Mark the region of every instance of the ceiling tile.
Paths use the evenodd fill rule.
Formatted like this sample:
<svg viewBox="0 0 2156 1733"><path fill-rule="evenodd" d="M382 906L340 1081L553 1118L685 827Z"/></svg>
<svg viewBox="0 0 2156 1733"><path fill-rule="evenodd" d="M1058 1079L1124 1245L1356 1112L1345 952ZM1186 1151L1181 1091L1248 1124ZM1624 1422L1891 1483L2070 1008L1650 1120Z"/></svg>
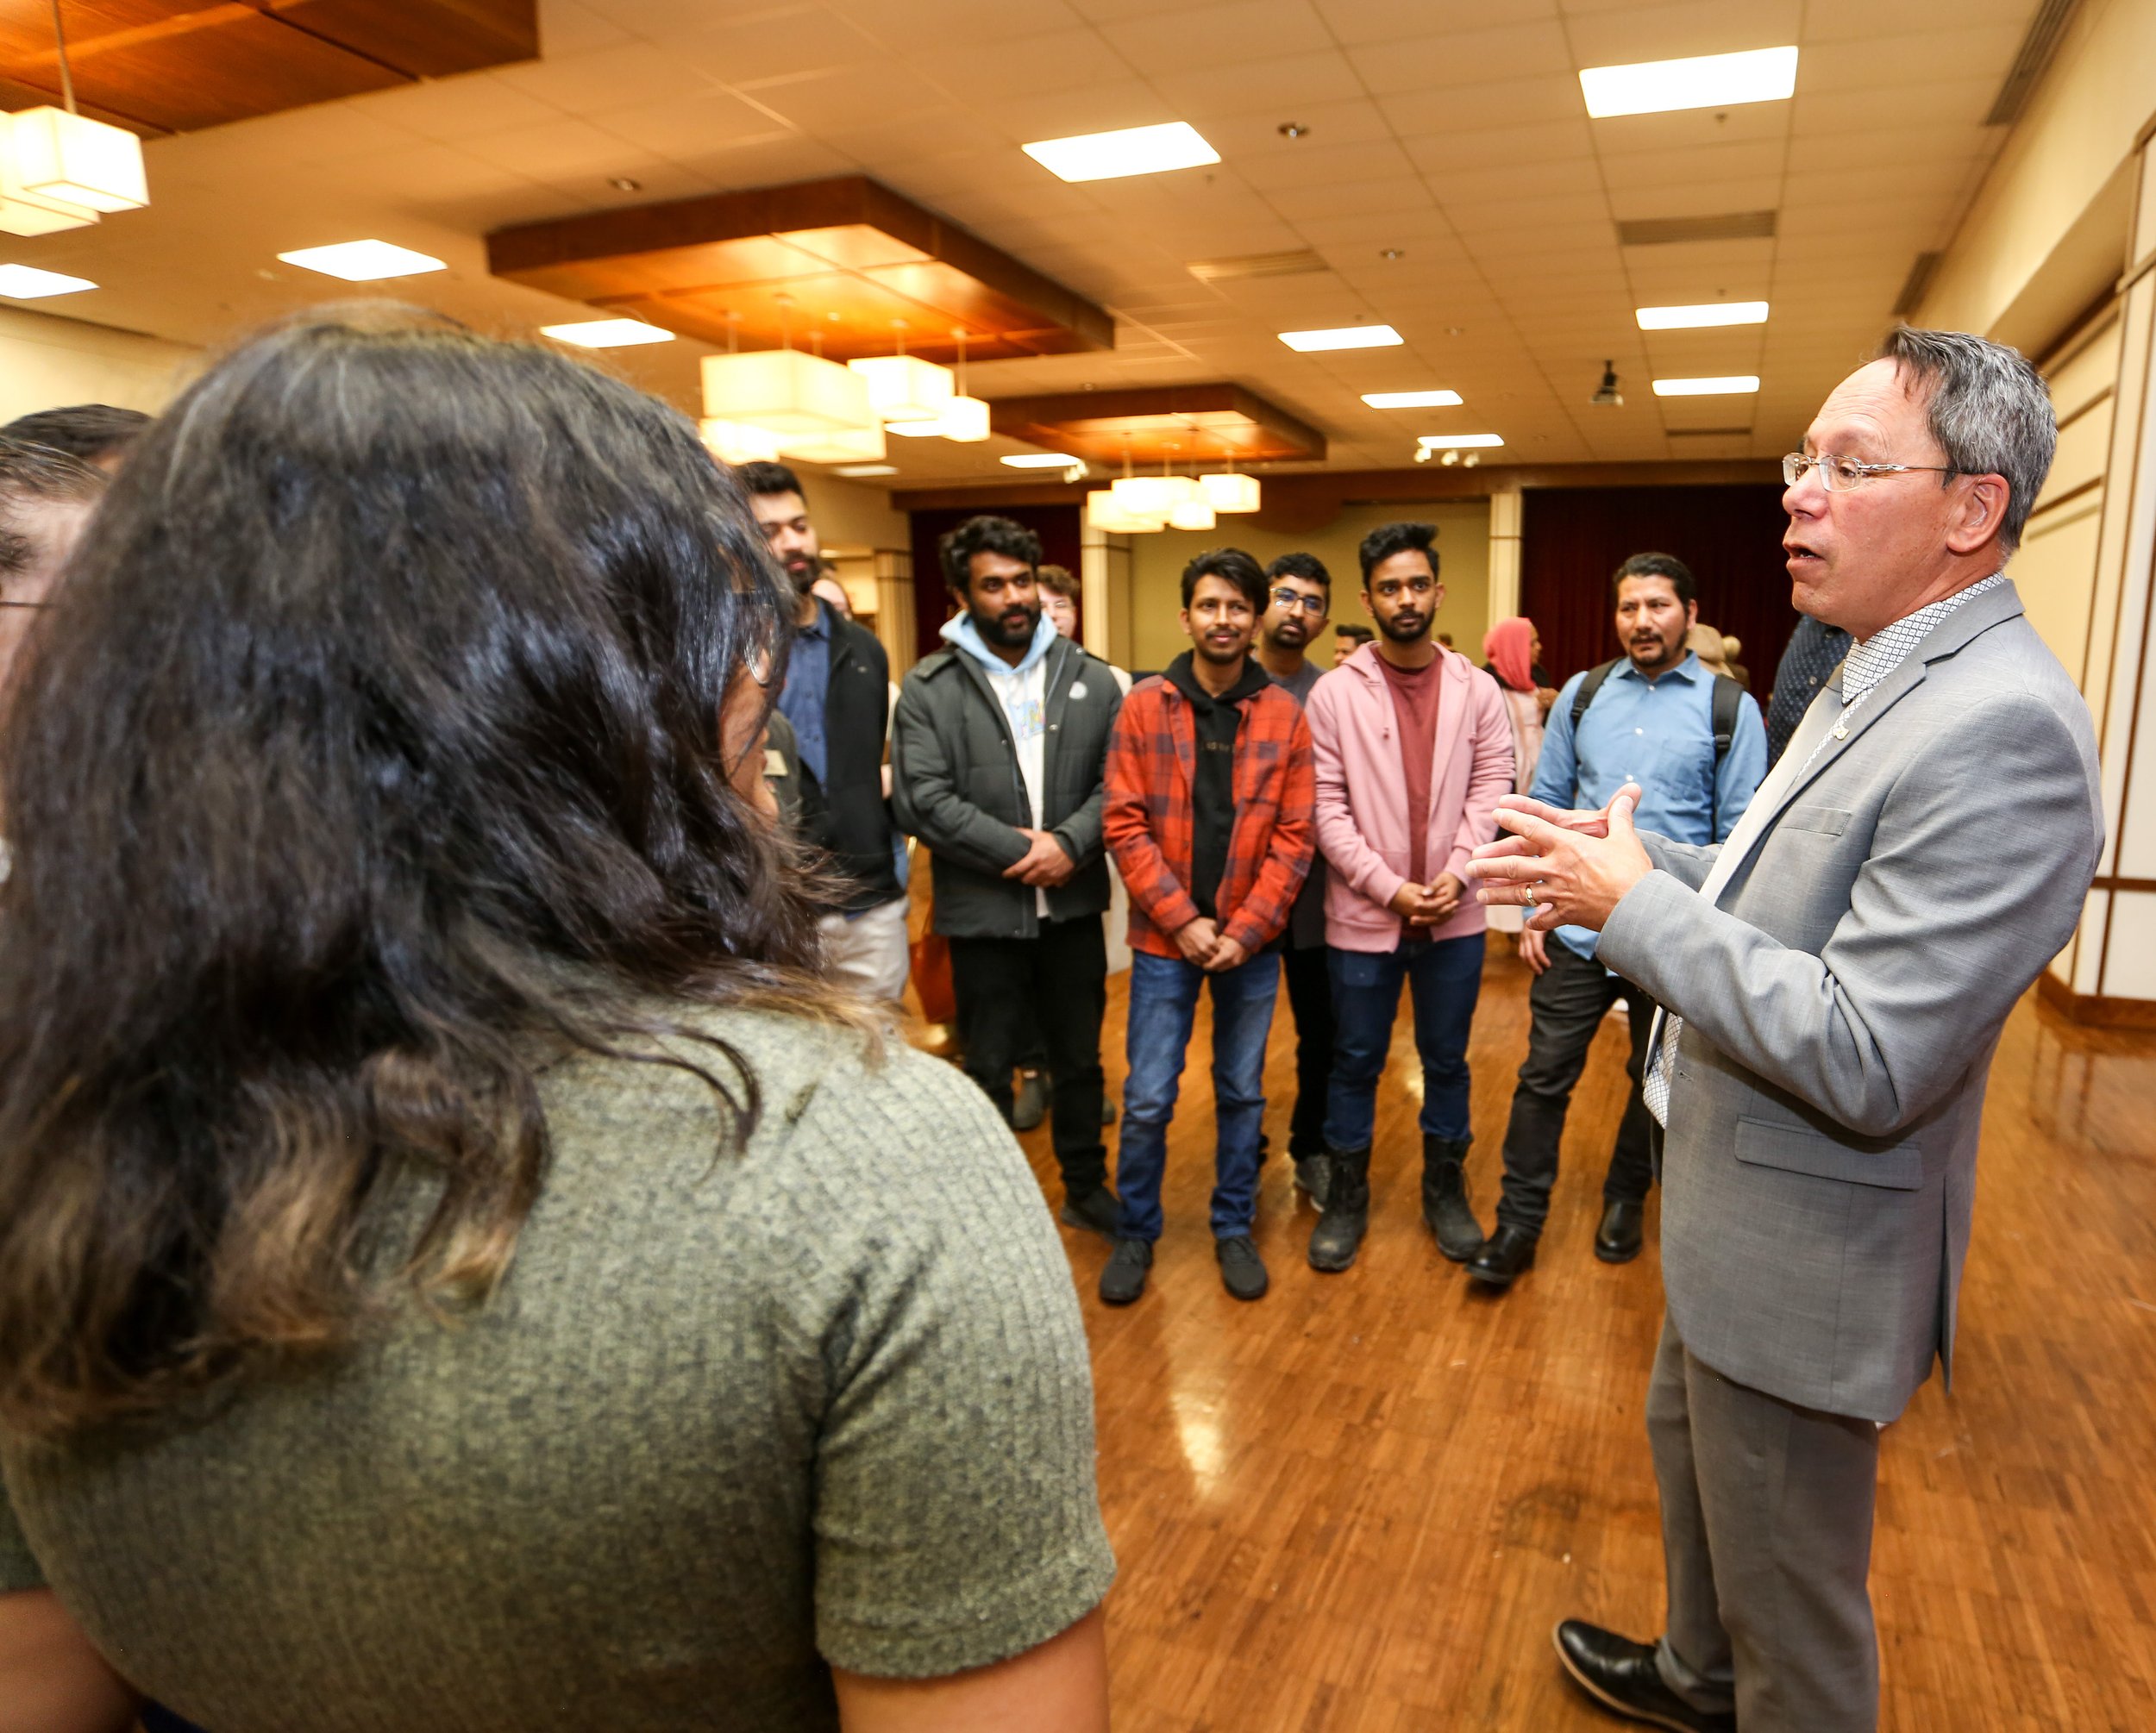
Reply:
<svg viewBox="0 0 2156 1733"><path fill-rule="evenodd" d="M559 109L587 115L636 103L650 103L711 91L714 82L697 68L649 43L630 41L580 54L556 56L499 68L492 75L498 82Z"/></svg>
<svg viewBox="0 0 2156 1733"><path fill-rule="evenodd" d="M783 135L787 131L768 114L726 91L710 90L698 96L634 105L592 116L593 124L631 143L666 156L685 160L747 140Z"/></svg>
<svg viewBox="0 0 2156 1733"><path fill-rule="evenodd" d="M1720 181L1747 177L1771 179L1781 177L1787 165L1789 149L1786 141L1776 140L1700 147L1621 153L1603 152L1601 158L1603 181L1612 191L1650 189L1683 185L1701 179Z"/></svg>
<svg viewBox="0 0 2156 1733"><path fill-rule="evenodd" d="M1294 54L1317 54L1332 50L1334 40L1308 0L1235 0L1235 3L1205 6L1181 3L1152 6L1141 14L1099 23L1100 34L1133 63L1156 72L1206 69Z"/></svg>
<svg viewBox="0 0 2156 1733"><path fill-rule="evenodd" d="M1426 212L1433 208L1430 195L1419 177L1404 175L1367 181L1289 187L1271 190L1267 196L1269 204L1278 215L1294 223L1309 218L1395 211Z"/></svg>
<svg viewBox="0 0 2156 1733"><path fill-rule="evenodd" d="M1081 11L1062 0L834 0L856 22L892 46L925 41L1006 41L1075 28L1087 22Z"/></svg>
<svg viewBox="0 0 2156 1733"><path fill-rule="evenodd" d="M1344 56L1336 50L1247 60L1210 67L1154 73L1150 81L1178 114L1206 131L1206 124L1213 116L1263 114L1275 122L1295 120L1303 104L1363 99L1362 84Z"/></svg>
<svg viewBox="0 0 2156 1733"><path fill-rule="evenodd" d="M887 50L851 21L826 5L813 5L791 10L774 21L765 15L735 17L667 37L666 52L724 83L738 84L826 71L887 57ZM697 0L688 1L707 22L713 9Z"/></svg>
<svg viewBox="0 0 2156 1733"><path fill-rule="evenodd" d="M1799 0L1750 0L1735 6L1724 0L1689 0L1689 3L1658 6L1627 5L1621 9L1570 17L1564 27L1578 66L1588 67L1723 53L1796 43L1803 9Z"/></svg>
<svg viewBox="0 0 2156 1733"><path fill-rule="evenodd" d="M935 85L909 68L882 63L822 72L800 78L761 82L739 87L742 93L785 122L811 133L844 128L872 115L890 121L943 106L949 100Z"/></svg>
<svg viewBox="0 0 2156 1733"><path fill-rule="evenodd" d="M1663 218L1708 216L1727 213L1772 210L1783 203L1783 178L1777 173L1752 178L1719 178L1639 189L1613 189L1608 196L1609 210L1619 222L1629 222Z"/></svg>
<svg viewBox="0 0 2156 1733"><path fill-rule="evenodd" d="M1471 206L1502 200L1520 200L1584 195L1601 197L1601 179L1595 162L1592 158L1476 169L1451 168L1426 172L1424 178L1439 203L1449 210L1455 203Z"/></svg>
<svg viewBox="0 0 2156 1733"><path fill-rule="evenodd" d="M1401 138L1402 147L1417 167L1432 174L1450 168L1476 169L1593 159L1595 151L1590 128L1583 116L1514 127L1496 127Z"/></svg>
<svg viewBox="0 0 2156 1733"><path fill-rule="evenodd" d="M1318 146L1258 156L1237 165L1252 185L1263 191L1335 183L1394 178L1407 181L1416 178L1414 167L1396 141L1388 139L1361 143Z"/></svg>
<svg viewBox="0 0 2156 1733"><path fill-rule="evenodd" d="M1340 43L1357 45L1393 41L1445 32L1469 31L1489 24L1492 9L1488 0L1313 0L1318 10ZM1557 16L1556 0L1506 0L1505 16L1517 22Z"/></svg>
<svg viewBox="0 0 2156 1733"><path fill-rule="evenodd" d="M1912 34L1875 34L1867 39L1823 44L1803 51L1796 85L1800 97L1808 91L1830 91L1839 93L1989 78L1995 84L2002 79L2020 47L2024 30L2016 26L1994 24Z"/></svg>
<svg viewBox="0 0 2156 1733"><path fill-rule="evenodd" d="M1030 91L1057 91L1094 83L1127 78L1136 71L1092 29L1084 28L1009 41L987 42L965 39L918 41L909 45L906 57L917 70L962 102L983 86L1021 87Z"/></svg>
<svg viewBox="0 0 2156 1733"><path fill-rule="evenodd" d="M1563 27L1554 20L1540 20L1348 49L1348 55L1374 94L1405 92L1539 76L1572 76L1574 66ZM1579 102L1576 80L1572 85L1574 103Z"/></svg>
<svg viewBox="0 0 2156 1733"><path fill-rule="evenodd" d="M1441 91L1416 89L1377 96L1377 104L1401 135L1470 134L1486 128L1584 118L1584 110L1576 81L1570 74L1543 75L1522 78L1508 78L1449 86Z"/></svg>

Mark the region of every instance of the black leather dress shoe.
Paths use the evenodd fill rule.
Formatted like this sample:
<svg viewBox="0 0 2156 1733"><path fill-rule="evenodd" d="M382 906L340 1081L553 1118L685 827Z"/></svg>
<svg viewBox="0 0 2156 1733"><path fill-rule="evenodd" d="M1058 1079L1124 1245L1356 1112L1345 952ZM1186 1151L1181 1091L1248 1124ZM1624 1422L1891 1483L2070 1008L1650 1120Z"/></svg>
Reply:
<svg viewBox="0 0 2156 1733"><path fill-rule="evenodd" d="M1515 1226L1501 1223L1465 1266L1466 1274L1481 1284L1506 1290L1533 1263L1538 1235Z"/></svg>
<svg viewBox="0 0 2156 1733"><path fill-rule="evenodd" d="M1561 1664L1575 1682L1603 1707L1621 1717L1679 1733L1736 1733L1734 1711L1711 1713L1695 1709L1664 1685L1657 1666L1655 1646L1636 1642L1582 1620L1564 1620L1557 1624L1553 1636Z"/></svg>
<svg viewBox="0 0 2156 1733"><path fill-rule="evenodd" d="M1614 1264L1627 1262L1639 1255L1643 1242L1644 1204L1639 1201L1620 1199L1608 1203L1595 1240L1595 1253L1599 1261Z"/></svg>

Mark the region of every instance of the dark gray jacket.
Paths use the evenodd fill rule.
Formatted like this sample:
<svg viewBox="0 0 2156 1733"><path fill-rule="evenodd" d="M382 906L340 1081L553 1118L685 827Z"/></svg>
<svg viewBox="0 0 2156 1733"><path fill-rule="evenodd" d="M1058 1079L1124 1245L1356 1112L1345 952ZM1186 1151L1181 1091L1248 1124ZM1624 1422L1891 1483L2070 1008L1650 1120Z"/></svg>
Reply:
<svg viewBox="0 0 2156 1733"><path fill-rule="evenodd" d="M1018 827L1031 827L1031 814L1009 727L985 674L964 652L947 648L924 659L905 677L892 729L893 806L899 824L935 854L935 930L953 937L1036 937L1040 930L1035 887L1000 875L1028 851ZM1069 880L1048 891L1049 918L1059 921L1101 913L1109 906L1110 887L1102 835L1102 785L1107 744L1122 696L1110 666L1060 637L1047 651L1042 823L1071 854L1076 868Z"/></svg>

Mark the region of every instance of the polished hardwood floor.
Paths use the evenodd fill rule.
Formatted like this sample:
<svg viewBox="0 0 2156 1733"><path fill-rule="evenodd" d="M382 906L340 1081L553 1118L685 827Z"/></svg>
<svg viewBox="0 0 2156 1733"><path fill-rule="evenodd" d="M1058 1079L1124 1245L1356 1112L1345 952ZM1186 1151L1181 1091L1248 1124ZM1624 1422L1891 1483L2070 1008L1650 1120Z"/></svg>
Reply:
<svg viewBox="0 0 2156 1733"><path fill-rule="evenodd" d="M1220 1289L1205 1218L1212 1148L1207 1025L1202 1012L1170 1147L1166 1229L1149 1294L1129 1310L1103 1308L1094 1292L1106 1242L1063 1230L1094 1354L1102 1500L1122 1569L1109 1605L1116 1724L1122 1733L1374 1733L1445 1729L1566 1730L1613 1726L1561 1679L1550 1644L1553 1622L1573 1613L1650 1636L1663 1615L1657 1505L1640 1411L1661 1307L1655 1215L1642 1259L1613 1269L1591 1256L1601 1176L1623 1091L1621 1024L1607 1023L1575 1101L1539 1264L1508 1296L1482 1294L1438 1254L1418 1217L1417 1072L1404 1008L1380 1100L1371 1234L1352 1272L1322 1277L1302 1257L1313 1213L1295 1208L1280 1155L1265 1170L1257 1239L1273 1277L1267 1299L1240 1305ZM2013 1014L1993 1071L1953 1393L1934 1379L1884 1439L1873 1576L1885 1675L1883 1726L1893 1730L2156 1729L2156 1036L2080 1029L2028 998ZM1514 1074L1526 1046L1526 970L1494 941L1474 1038L1474 1202L1488 1226ZM1268 1129L1281 1149L1293 1085L1291 1026L1283 995L1269 1049ZM1114 978L1105 1047L1112 1094L1123 1077L1123 977ZM1045 1128L1022 1139L1050 1198L1057 1194Z"/></svg>

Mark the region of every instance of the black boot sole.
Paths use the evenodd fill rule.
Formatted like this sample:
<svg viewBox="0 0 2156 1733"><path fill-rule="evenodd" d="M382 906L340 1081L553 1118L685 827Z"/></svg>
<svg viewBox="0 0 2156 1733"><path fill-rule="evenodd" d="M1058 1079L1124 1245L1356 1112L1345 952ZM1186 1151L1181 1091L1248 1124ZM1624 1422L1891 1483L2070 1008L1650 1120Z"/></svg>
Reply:
<svg viewBox="0 0 2156 1733"><path fill-rule="evenodd" d="M1501 1276L1476 1268L1470 1262L1464 1271L1470 1279L1485 1286L1501 1292L1507 1291L1520 1277L1532 1268L1532 1262L1513 1275Z"/></svg>
<svg viewBox="0 0 2156 1733"><path fill-rule="evenodd" d="M1638 1723L1670 1730L1670 1733L1698 1733L1699 1722L1670 1717L1622 1703L1612 1696L1577 1668L1557 1636L1557 1630L1553 1626L1552 1639L1564 1672L1576 1686L1603 1707L1620 1717Z"/></svg>
<svg viewBox="0 0 2156 1733"><path fill-rule="evenodd" d="M1315 1270L1327 1273L1340 1273L1351 1269L1358 1259L1360 1248L1359 1242L1354 1251L1351 1252L1344 1261L1332 1262L1320 1261L1314 1251L1307 1254L1308 1264Z"/></svg>
<svg viewBox="0 0 2156 1733"><path fill-rule="evenodd" d="M1438 1249L1443 1256L1452 1262L1463 1264L1478 1254L1486 1242L1486 1237L1478 1233L1475 1242L1463 1249L1456 1249L1446 1244L1435 1223L1425 1217L1426 1225L1432 1233Z"/></svg>
<svg viewBox="0 0 2156 1733"><path fill-rule="evenodd" d="M1620 1265L1637 1260L1644 1248L1644 1244L1636 1244L1628 1248L1608 1248L1599 1239L1594 1246L1595 1256L1601 1262L1611 1265Z"/></svg>

